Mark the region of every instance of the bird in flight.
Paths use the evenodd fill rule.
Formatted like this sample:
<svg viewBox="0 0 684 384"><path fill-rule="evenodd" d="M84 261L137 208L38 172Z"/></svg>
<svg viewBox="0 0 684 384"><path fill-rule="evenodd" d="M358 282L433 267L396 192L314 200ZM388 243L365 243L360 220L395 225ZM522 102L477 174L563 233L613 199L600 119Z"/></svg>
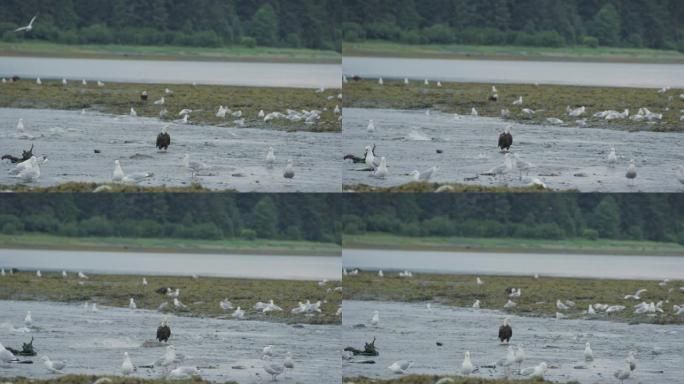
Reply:
<svg viewBox="0 0 684 384"><path fill-rule="evenodd" d="M17 32L24 31L28 32L32 31L33 27L33 24L36 19L38 15L36 14L31 20L29 24L26 26L18 28L13 32Z"/></svg>

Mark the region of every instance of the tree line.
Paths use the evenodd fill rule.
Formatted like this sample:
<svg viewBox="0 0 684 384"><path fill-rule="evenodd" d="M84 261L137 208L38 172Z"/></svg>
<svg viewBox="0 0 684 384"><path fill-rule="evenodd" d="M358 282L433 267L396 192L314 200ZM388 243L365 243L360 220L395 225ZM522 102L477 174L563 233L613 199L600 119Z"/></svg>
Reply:
<svg viewBox="0 0 684 384"><path fill-rule="evenodd" d="M341 244L341 224L338 219L339 199L336 194L121 194L103 195L81 194L17 194L0 196L0 232L5 234L30 233L44 233L62 236L85 237L98 236L158 238L177 238L218 240L235 238L254 239L306 240Z"/></svg>
<svg viewBox="0 0 684 384"><path fill-rule="evenodd" d="M344 41L355 41L369 39L380 39L415 44L447 44L452 43L486 45L508 45L557 47L578 45L667 49L677 49L684 53L684 1L678 0L444 0L345 0L343 11Z"/></svg>
<svg viewBox="0 0 684 384"><path fill-rule="evenodd" d="M677 194L395 194L390 197L380 194L354 194L343 198L342 211L343 230L345 234L359 234L369 232L381 232L415 237L432 236L480 237L502 237L548 239L569 239L573 238L643 240L684 243L684 196Z"/></svg>
<svg viewBox="0 0 684 384"><path fill-rule="evenodd" d="M341 1L337 0L103 0L2 0L0 4L0 33L5 41L13 41L19 38L44 40L70 44L115 44L200 46L217 47L234 45L303 48L341 51ZM32 32L24 34L17 34L12 31L19 26L26 25L35 14L39 15Z"/></svg>

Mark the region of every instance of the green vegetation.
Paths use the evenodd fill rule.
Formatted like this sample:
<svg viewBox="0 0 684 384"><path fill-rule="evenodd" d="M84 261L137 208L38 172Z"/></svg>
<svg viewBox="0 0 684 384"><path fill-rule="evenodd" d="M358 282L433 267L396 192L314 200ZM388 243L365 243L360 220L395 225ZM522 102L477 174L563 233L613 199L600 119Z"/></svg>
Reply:
<svg viewBox="0 0 684 384"><path fill-rule="evenodd" d="M663 95L654 90L633 88L606 88L552 85L502 84L497 86L499 101L490 101L491 91L491 84L462 83L442 83L442 87L437 87L434 83L426 87L422 81L414 81L407 86L403 81L385 81L381 87L376 80L364 80L360 81L349 81L344 88L344 106L354 108L419 109L436 109L442 112L469 115L472 108L476 108L480 117L501 117L501 111L507 108L510 112L509 120L529 124L547 124L547 118L557 118L563 120L565 126L575 126L577 118L567 116L567 106L574 108L585 106L588 112L580 118L585 119L587 126L598 128L657 131L661 132L684 131L684 121L680 120L680 110L684 110L684 100L678 96L684 93L683 89L671 90ZM657 123L637 122L627 119L619 119L610 121L593 117L595 113L608 110L622 111L628 108L633 116L644 106L653 112L663 114L663 120ZM522 112L523 107L537 111L530 119ZM523 106L511 105L518 97L523 97Z"/></svg>
<svg viewBox="0 0 684 384"><path fill-rule="evenodd" d="M387 193L429 193L433 192L456 193L472 193L476 192L491 193L506 193L529 192L534 192L547 191L542 186L520 187L515 188L502 186L491 187L454 183L438 183L416 182L411 182L400 186L388 187L376 187L363 184L355 185L344 185L343 190L349 192L359 192L364 193L368 192Z"/></svg>
<svg viewBox="0 0 684 384"><path fill-rule="evenodd" d="M459 252L504 252L605 254L634 255L679 255L684 256L684 245L664 242L600 239L595 240L580 238L557 240L509 238L438 237L412 237L381 233L365 233L367 234L353 235L345 234L343 242L344 249L385 249L418 250Z"/></svg>
<svg viewBox="0 0 684 384"><path fill-rule="evenodd" d="M153 0L142 2L135 0L59 0L47 6L44 0L4 0L0 5L0 33L4 41L31 39L71 44L179 45L186 46L220 47L240 45L248 47L256 46L306 48L321 50L340 51L341 35L339 20L342 14L340 1L286 0L204 0L191 2L180 0ZM12 31L19 26L23 26L40 11L32 32L18 34Z"/></svg>
<svg viewBox="0 0 684 384"><path fill-rule="evenodd" d="M663 305L664 312L653 316L645 314L635 314L633 307L641 301L654 302L669 300L671 304L684 302L684 293L677 288L684 285L684 281L672 281L665 287L660 287L657 281L559 278L541 276L537 279L531 276L482 276L483 286L477 286L476 276L460 275L415 274L409 279L386 273L383 279L373 272L362 272L356 276L345 276L344 281L344 300L367 300L410 302L430 302L459 307L471 307L476 300L480 300L480 308L485 309L502 310L509 299L506 289L514 288L521 289L521 297L512 299L518 306L505 312L522 316L556 317L556 300L570 300L576 303L575 307L563 312L569 319L583 318L633 323L684 324L684 316L673 315L672 304ZM609 314L602 312L592 315L586 315L587 307L596 303L627 306L624 311ZM640 301L625 300L624 296L643 288L648 289ZM675 288L672 292L668 293L669 288Z"/></svg>
<svg viewBox="0 0 684 384"><path fill-rule="evenodd" d="M10 379L2 378L3 379L11 380L12 384L91 384L97 381L101 377L97 376L73 375L66 375L58 378L41 380L37 379L19 377ZM169 382L167 379L146 379L127 377L120 377L108 376L106 377L111 380L106 382L108 384L164 384ZM200 378L194 378L190 379L174 379L172 383L181 384L209 384L213 382L203 380ZM237 382L231 381L220 384L237 384Z"/></svg>
<svg viewBox="0 0 684 384"><path fill-rule="evenodd" d="M235 307L240 306L245 312L245 319L291 323L322 324L340 324L341 317L336 315L342 299L342 293L327 289L337 287L341 282L330 282L323 288L313 281L295 281L216 278L199 276L199 278L171 276L147 276L148 287L142 287L142 276L102 275L91 275L81 285L74 272L66 280L62 277L61 272L43 273L40 279L32 272L20 272L0 278L0 300L54 301L81 304L87 301L100 305L127 308L130 298L134 298L138 309L156 310L164 301L169 303L165 312L183 316L204 316L230 319L232 312L220 309L219 302L227 297ZM311 316L293 314L289 311L298 305L298 301L315 301L322 300L321 313ZM157 294L155 290L164 287L180 288L181 294L180 300L188 309L178 309L174 307L173 301L164 295ZM258 301L267 302L271 299L283 308L282 312L260 313L252 308Z"/></svg>
<svg viewBox="0 0 684 384"><path fill-rule="evenodd" d="M602 46L664 49L684 51L684 5L678 0L645 1L582 0L404 0L399 3L387 0L349 0L345 1L342 13L344 40L350 42L377 39L414 44L441 44L504 45L558 47L581 45L592 47Z"/></svg>
<svg viewBox="0 0 684 384"><path fill-rule="evenodd" d="M177 46L104 45L100 44L78 45L70 45L40 41L26 41L19 44L0 41L0 56L36 56L74 58L112 59L176 60L207 61L239 61L262 62L295 62L306 63L339 64L342 56L336 51L323 51L299 48L250 47L238 46L223 48L216 48Z"/></svg>
<svg viewBox="0 0 684 384"><path fill-rule="evenodd" d="M342 383L349 384L434 384L442 379L446 379L443 384L530 384L549 383L549 381L538 379L530 380L488 379L473 377L444 376L424 375L406 375L399 378L383 380L381 379L374 379L362 377L354 378L344 378Z"/></svg>
<svg viewBox="0 0 684 384"><path fill-rule="evenodd" d="M175 253L182 252L193 253L232 254L254 254L336 256L341 256L341 248L338 244L300 241L256 239L252 240L240 239L218 240L185 239L177 238L140 238L118 237L66 237L44 234L23 233L11 235L0 234L0 248L18 249L85 250L138 252L166 252Z"/></svg>
<svg viewBox="0 0 684 384"><path fill-rule="evenodd" d="M370 40L352 43L344 42L343 47L344 56L417 58L426 59L472 59L507 60L562 61L602 62L655 63L684 64L684 54L673 50L663 50L640 48L607 47L593 48L582 46L562 47L558 48L548 47L525 47L512 45L504 46L448 44L415 45L379 40Z"/></svg>
<svg viewBox="0 0 684 384"><path fill-rule="evenodd" d="M187 187L173 187L161 186L149 187L136 185L118 184L113 183L105 184L82 182L70 182L46 187L20 184L10 185L0 185L0 191L5 192L22 192L45 193L82 192L88 193L93 192L103 193L110 192L139 193L171 193L210 192L210 190L203 187L199 183L194 183Z"/></svg>
<svg viewBox="0 0 684 384"><path fill-rule="evenodd" d="M163 194L159 193L141 194L47 194L4 194L0 196L0 234L13 235L26 233L55 235L65 237L105 237L151 239L216 240L238 240L251 241L256 239L271 240L305 241L320 243L341 244L341 236L337 212L339 201L337 194L203 194L201 199L194 194ZM270 232L262 231L265 226L270 226Z"/></svg>
<svg viewBox="0 0 684 384"><path fill-rule="evenodd" d="M571 193L549 194L408 194L394 194L391 199L385 194L350 194L342 202L342 221L345 235L354 235L383 233L417 238L430 237L491 238L562 240L577 241L582 238L582 245L595 239L663 242L662 250L675 248L673 242L684 246L684 197L680 194L579 194ZM653 245L640 243L651 249ZM678 246L676 253L682 252Z"/></svg>
<svg viewBox="0 0 684 384"><path fill-rule="evenodd" d="M311 89L222 86L109 83L102 87L92 82L85 86L79 81L73 81L65 88L60 81L44 81L40 86L33 80L22 80L12 83L0 84L0 108L30 108L72 110L93 109L101 112L128 116L132 107L140 117L159 117L162 107L153 104L155 100L165 97L164 107L169 113L162 120L169 122L179 119L178 112L187 108L194 111L190 117L190 124L205 124L221 126L237 126L230 114L225 118L216 117L216 113L221 103L230 102L229 108L235 111L242 111L246 127L296 130L337 132L341 131L341 124L333 110L340 101L336 97L341 91L337 89L328 90L323 93L318 93ZM322 110L321 120L312 125L280 119L265 123L258 115L259 111L286 113L286 109L303 110ZM149 97L147 101L142 101L140 96L143 91L148 91ZM174 94L165 95L165 88L170 88Z"/></svg>

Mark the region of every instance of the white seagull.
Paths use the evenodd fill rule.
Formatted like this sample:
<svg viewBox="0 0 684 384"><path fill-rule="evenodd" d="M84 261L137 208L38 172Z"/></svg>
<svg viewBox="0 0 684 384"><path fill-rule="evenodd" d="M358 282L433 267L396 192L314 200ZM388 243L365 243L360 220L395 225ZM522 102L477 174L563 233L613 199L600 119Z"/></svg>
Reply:
<svg viewBox="0 0 684 384"><path fill-rule="evenodd" d="M383 178L387 177L388 173L387 162L385 157L381 157L379 167L378 165L377 169L370 175L376 178Z"/></svg>
<svg viewBox="0 0 684 384"><path fill-rule="evenodd" d="M156 105L164 105L165 103L165 99L162 95L161 99L157 100L152 104Z"/></svg>
<svg viewBox="0 0 684 384"><path fill-rule="evenodd" d="M371 325L376 326L378 326L379 322L380 322L379 311L375 310L371 319Z"/></svg>
<svg viewBox="0 0 684 384"><path fill-rule="evenodd" d="M590 345L590 342L586 342L584 352L584 357L587 362L593 361L593 352Z"/></svg>
<svg viewBox="0 0 684 384"><path fill-rule="evenodd" d="M635 180L637 176L637 172L636 168L635 161L633 158L631 161L630 159L630 164L626 173L625 176L629 181L630 185L633 185L634 181Z"/></svg>
<svg viewBox="0 0 684 384"><path fill-rule="evenodd" d="M232 317L233 317L237 319L241 319L244 317L245 311L239 307L232 313Z"/></svg>
<svg viewBox="0 0 684 384"><path fill-rule="evenodd" d="M183 158L183 166L187 169L191 171L191 176L194 178L201 171L208 169L209 167L205 164L199 161L193 160L190 159L190 155L189 154L185 154Z"/></svg>
<svg viewBox="0 0 684 384"><path fill-rule="evenodd" d="M520 371L521 375L525 376L529 376L532 378L539 378L543 379L545 373L548 367L546 362L543 362L538 365L534 367L528 368L525 369Z"/></svg>
<svg viewBox="0 0 684 384"><path fill-rule="evenodd" d="M220 301L219 306L223 311L233 309L233 306L231 302L226 298L224 300Z"/></svg>
<svg viewBox="0 0 684 384"><path fill-rule="evenodd" d="M288 159L287 165L283 173L283 177L290 180L294 178L295 177L295 173L292 159Z"/></svg>
<svg viewBox="0 0 684 384"><path fill-rule="evenodd" d="M372 133L370 132L375 132L375 127L374 120L370 119L367 126L367 132Z"/></svg>
<svg viewBox="0 0 684 384"><path fill-rule="evenodd" d="M274 154L274 150L272 146L269 146L268 151L266 157L266 163L268 167L273 167L274 164L276 160L276 158Z"/></svg>
<svg viewBox="0 0 684 384"><path fill-rule="evenodd" d="M133 364L128 354L128 352L124 352L124 359L122 365L122 375L127 376L134 372L136 369Z"/></svg>
<svg viewBox="0 0 684 384"><path fill-rule="evenodd" d="M610 152L607 158L607 161L608 163L611 167L615 165L616 164L618 159L616 153L615 147L611 147Z"/></svg>
<svg viewBox="0 0 684 384"><path fill-rule="evenodd" d="M464 359L462 363L461 371L462 375L467 376L471 374L474 371L474 367L471 361L470 355L470 351L466 351L464 355Z"/></svg>
<svg viewBox="0 0 684 384"><path fill-rule="evenodd" d="M31 20L29 24L25 26L15 29L14 32L19 32L23 31L27 32L31 32L33 28L33 25L38 15L37 13Z"/></svg>
<svg viewBox="0 0 684 384"><path fill-rule="evenodd" d="M24 322L27 327L31 327L33 322L31 314L31 311L27 311L27 313L25 317Z"/></svg>
<svg viewBox="0 0 684 384"><path fill-rule="evenodd" d="M640 300L641 298L641 294L642 294L648 291L647 289L638 289L635 294L631 295L627 295L623 298L626 300L630 300L631 299L636 300Z"/></svg>
<svg viewBox="0 0 684 384"><path fill-rule="evenodd" d="M134 300L134 298L130 298L129 301L129 309L137 309L137 306Z"/></svg>
<svg viewBox="0 0 684 384"><path fill-rule="evenodd" d="M439 169L435 166L434 166L429 169L423 172L422 173L417 170L412 171L410 174L413 178L415 182L416 181L428 182L437 171Z"/></svg>
<svg viewBox="0 0 684 384"><path fill-rule="evenodd" d="M55 373L63 374L65 372L61 371L66 367L66 363L62 361L51 361L49 357L48 356L44 356L40 359L42 359L44 363L44 365L50 372Z"/></svg>
<svg viewBox="0 0 684 384"><path fill-rule="evenodd" d="M395 362L386 368L388 369L392 372L396 374L403 374L407 372L411 367L414 363L413 361L400 360Z"/></svg>

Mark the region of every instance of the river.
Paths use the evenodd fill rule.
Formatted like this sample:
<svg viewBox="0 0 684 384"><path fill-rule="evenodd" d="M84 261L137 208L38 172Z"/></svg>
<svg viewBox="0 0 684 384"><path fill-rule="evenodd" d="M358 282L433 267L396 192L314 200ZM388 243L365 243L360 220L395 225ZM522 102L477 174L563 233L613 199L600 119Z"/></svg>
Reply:
<svg viewBox="0 0 684 384"><path fill-rule="evenodd" d="M505 314L498 311L455 308L433 305L429 312L423 304L352 301L344 301L343 338L345 345L360 348L375 337L380 356L376 358L357 358L343 364L343 376L348 377L364 376L374 378L397 377L386 368L396 360L412 360L416 363L408 373L431 375L453 375L460 372L464 351L470 351L473 364L480 369L472 376L503 379L504 373L502 367L488 368L506 356L506 347L498 343L497 331ZM559 320L544 318L510 316L513 330L512 345L524 344L527 358L522 367L532 367L544 361L550 366L544 379L561 382L575 382L583 384L598 384L617 383L612 374L622 367L629 351L636 351L637 368L629 382L654 383L680 383L683 372L681 357L684 353L684 346L681 342L684 326L676 325L629 324L595 320ZM594 362L585 363L583 354L585 342L590 342L594 353ZM369 324L375 310L379 310L380 322L376 328ZM365 360L374 360L377 364L358 364ZM514 373L511 378L520 378ZM358 324L366 325L359 329Z"/></svg>
<svg viewBox="0 0 684 384"><path fill-rule="evenodd" d="M213 62L191 61L133 60L77 59L22 57L0 57L0 76L7 77L16 76L34 78L80 80L133 83L187 84L227 85L259 87L328 88L341 88L341 66L334 64L271 63L251 62Z"/></svg>
<svg viewBox="0 0 684 384"><path fill-rule="evenodd" d="M171 336L170 343L176 347L177 354L186 356L183 361L168 368L144 368L140 366L152 364L164 355L165 347L147 342L154 339L162 315L152 311L102 307L95 313L83 310L81 305L35 302L0 301L0 337L4 346L18 348L33 337L38 356L21 360L33 360L35 364L0 366L0 377L29 377L33 379L54 378L58 375L49 373L40 360L42 356L68 362L64 372L68 374L101 375L120 375L124 352L128 352L133 363L138 369L134 376L144 378L161 378L178 365L199 367L202 379L218 382L236 381L242 384L263 383L271 379L263 370L262 347L273 345L272 363L282 363L288 350L292 353L295 364L294 370L279 378L305 384L340 383L340 327L336 325L307 325L300 328L284 324L254 321L241 321L191 317L170 316ZM33 326L25 330L23 319L28 310L32 312Z"/></svg>
<svg viewBox="0 0 684 384"><path fill-rule="evenodd" d="M401 79L406 78L421 80L425 79L457 82L547 84L617 87L660 88L667 86L684 88L684 65L670 64L642 64L574 62L526 61L415 59L351 57L344 57L343 62L343 73L348 76L355 75L374 78L381 77Z"/></svg>
<svg viewBox="0 0 684 384"><path fill-rule="evenodd" d="M343 254L343 263L345 268L360 268L364 270L407 270L415 272L459 274L520 275L530 276L536 274L551 276L608 279L641 279L645 280L684 279L684 257L674 256L632 256L610 255L530 253L447 252L446 252L344 249Z"/></svg>
<svg viewBox="0 0 684 384"><path fill-rule="evenodd" d="M341 257L317 256L245 255L172 253L132 252L65 251L49 250L22 250L0 249L0 266L6 269L12 267L22 270L64 270L106 274L165 275L190 276L194 274L219 277L265 279L310 280L341 280Z"/></svg>

